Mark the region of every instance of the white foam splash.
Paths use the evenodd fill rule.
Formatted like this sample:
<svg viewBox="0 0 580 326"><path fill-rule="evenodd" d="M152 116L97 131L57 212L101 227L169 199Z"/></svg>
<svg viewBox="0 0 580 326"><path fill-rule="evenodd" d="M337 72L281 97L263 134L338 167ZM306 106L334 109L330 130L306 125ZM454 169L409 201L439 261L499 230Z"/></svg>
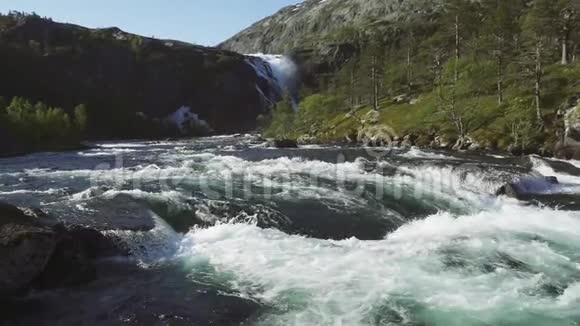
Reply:
<svg viewBox="0 0 580 326"><path fill-rule="evenodd" d="M557 178L560 183L559 187L552 187L549 192L552 193L580 193L580 177L567 174L563 173L559 173L554 170L550 165L540 158L533 156L531 160L533 166L533 170L542 175L543 176L550 177L552 176Z"/></svg>
<svg viewBox="0 0 580 326"><path fill-rule="evenodd" d="M558 249L525 239L526 234L537 235L567 248L578 248L580 244L580 214L538 209L507 204L496 211L488 211L457 218L446 213L435 215L424 220L410 223L381 241L361 241L354 239L339 241L318 240L297 236L290 236L275 230L262 230L252 225L226 224L190 232L181 243L179 257L194 261L205 258L218 270L236 275L230 285L247 294L275 307L283 307L281 313L263 316L258 325L368 325L378 307L396 311L420 323L439 319L442 326L462 316L468 316L472 322L477 321L487 324L497 324L510 318L510 314L516 312L521 319L532 321L543 311L569 313L577 318L580 313L572 309L577 302L577 286L571 285L561 299L540 297L533 294L540 286L539 282L546 277L561 279L568 269L579 271L580 255ZM482 265L481 269L465 270L469 266L455 267L445 265L446 253L454 250L468 262ZM496 261L498 251L530 267L531 272L507 268ZM485 263L500 264L494 271L485 271ZM415 315L414 306L423 307L424 314ZM452 313L445 322L445 315L436 314L445 310Z"/></svg>
<svg viewBox="0 0 580 326"><path fill-rule="evenodd" d="M142 232L120 230L108 231L103 232L106 236L110 236L115 239L119 239L128 249L133 258L137 259L141 266L146 268L158 264L172 260L178 249L183 236L174 231L165 221L155 214L150 212L155 223L154 228L148 231L140 231Z"/></svg>
<svg viewBox="0 0 580 326"><path fill-rule="evenodd" d="M137 142L134 142L130 143L96 143L95 145L99 147L106 148L110 148L114 149L121 148L145 148L149 145L147 143Z"/></svg>
<svg viewBox="0 0 580 326"><path fill-rule="evenodd" d="M167 120L173 124L182 134L187 134L191 132L196 132L204 134L210 132L211 128L207 121L200 119L198 114L194 113L191 108L186 106L182 106L175 112L168 116Z"/></svg>
<svg viewBox="0 0 580 326"><path fill-rule="evenodd" d="M59 189L38 190L30 190L24 189L16 190L4 191L0 191L0 195L12 195L33 194L58 194L62 193L67 190L66 189L58 188Z"/></svg>
<svg viewBox="0 0 580 326"><path fill-rule="evenodd" d="M427 152L420 149L416 147L412 147L412 148L405 152L401 154L400 155L400 156L410 158L432 159L436 160L439 159L452 160L456 160L458 159L452 156L439 153Z"/></svg>

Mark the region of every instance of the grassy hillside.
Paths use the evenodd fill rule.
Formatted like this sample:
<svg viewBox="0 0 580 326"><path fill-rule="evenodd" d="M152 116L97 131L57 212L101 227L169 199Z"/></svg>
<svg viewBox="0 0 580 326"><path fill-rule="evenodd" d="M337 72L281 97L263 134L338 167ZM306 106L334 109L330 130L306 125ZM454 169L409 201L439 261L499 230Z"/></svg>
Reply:
<svg viewBox="0 0 580 326"><path fill-rule="evenodd" d="M554 151L564 132L563 111L570 108L572 100L580 95L580 63L576 59L580 49L580 2L563 0L553 1L544 0L504 2L490 1L445 0L443 11L426 24L412 20L355 29L343 34L343 41L356 45L356 52L338 67L323 74L317 74L310 88L303 91L304 96L297 114L288 112L283 102L271 116L264 119L264 130L267 136L298 138L305 140L340 141L365 136L365 129L376 130L378 126L401 138L407 135L420 146L451 147L458 140L473 144L472 148L507 150L516 153L549 153Z"/></svg>

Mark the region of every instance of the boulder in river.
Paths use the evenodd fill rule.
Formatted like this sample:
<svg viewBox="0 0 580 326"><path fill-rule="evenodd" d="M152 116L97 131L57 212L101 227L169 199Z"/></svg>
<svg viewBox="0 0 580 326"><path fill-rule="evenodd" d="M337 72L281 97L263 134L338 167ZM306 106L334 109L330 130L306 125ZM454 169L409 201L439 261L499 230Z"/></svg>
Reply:
<svg viewBox="0 0 580 326"><path fill-rule="evenodd" d="M16 207L6 204L0 203L0 298L13 294L27 287L43 272L50 260L57 245L57 234L48 226L44 225L35 219L33 216L27 215Z"/></svg>
<svg viewBox="0 0 580 326"><path fill-rule="evenodd" d="M101 257L125 255L125 251L117 247L113 242L98 231L78 226L65 226L38 210L26 209L21 209L8 204L0 203L0 299L16 294L21 291L31 288L57 288L81 284L94 280L96 276L94 260Z"/></svg>
<svg viewBox="0 0 580 326"><path fill-rule="evenodd" d="M523 199L526 195L536 194L546 192L560 184L557 178L552 176L547 177L533 177L523 178L515 182L509 183L502 186L496 193L497 196L501 196L501 195L519 199Z"/></svg>

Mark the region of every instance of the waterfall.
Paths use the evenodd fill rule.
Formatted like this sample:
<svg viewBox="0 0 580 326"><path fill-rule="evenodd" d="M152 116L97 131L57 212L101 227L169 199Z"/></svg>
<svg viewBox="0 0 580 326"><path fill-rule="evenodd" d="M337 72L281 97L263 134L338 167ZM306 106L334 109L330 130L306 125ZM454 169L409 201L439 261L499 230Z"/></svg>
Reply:
<svg viewBox="0 0 580 326"><path fill-rule="evenodd" d="M292 102L293 107L296 109L298 105L297 97L298 75L298 67L288 56L267 54L252 54L247 56L247 61L254 69L259 77L259 81L257 87L258 92L263 96L268 106L272 106L283 97L284 92L288 92Z"/></svg>

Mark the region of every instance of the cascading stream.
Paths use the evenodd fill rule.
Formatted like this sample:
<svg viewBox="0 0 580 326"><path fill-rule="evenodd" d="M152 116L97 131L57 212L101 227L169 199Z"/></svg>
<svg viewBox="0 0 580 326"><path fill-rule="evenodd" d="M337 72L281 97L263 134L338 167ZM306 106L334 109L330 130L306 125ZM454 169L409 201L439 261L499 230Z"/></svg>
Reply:
<svg viewBox="0 0 580 326"><path fill-rule="evenodd" d="M265 97L268 103L273 104L280 100L286 92L291 100L294 108L297 108L298 102L297 96L298 82L298 67L289 56L269 54L251 54L247 56L247 62L253 67L261 81L257 87L258 91Z"/></svg>

